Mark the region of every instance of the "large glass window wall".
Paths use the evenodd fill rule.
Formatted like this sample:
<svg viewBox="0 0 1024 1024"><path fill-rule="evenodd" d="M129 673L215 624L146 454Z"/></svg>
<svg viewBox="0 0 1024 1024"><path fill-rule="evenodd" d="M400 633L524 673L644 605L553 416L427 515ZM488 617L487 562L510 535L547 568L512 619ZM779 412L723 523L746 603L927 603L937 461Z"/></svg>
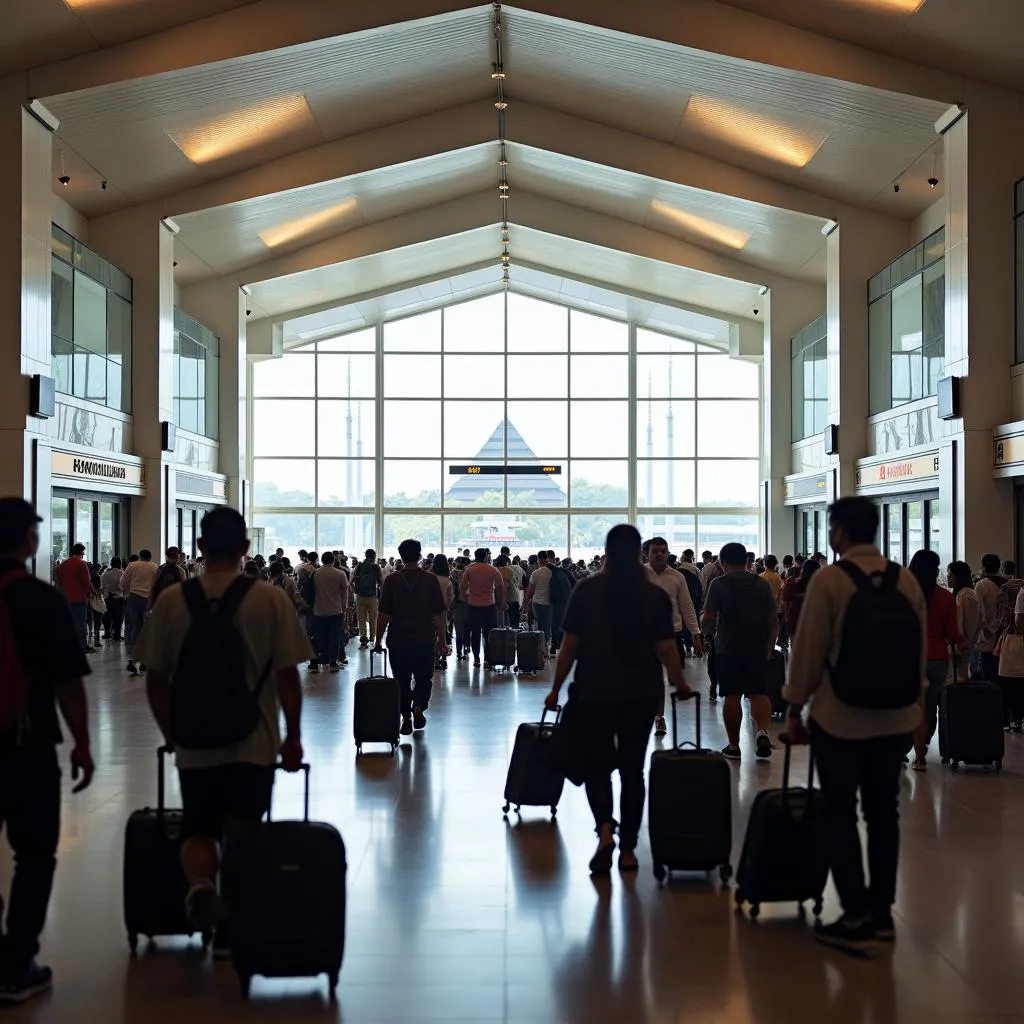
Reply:
<svg viewBox="0 0 1024 1024"><path fill-rule="evenodd" d="M1014 222L1015 240L1015 298L1016 320L1015 363L1024 363L1024 180L1017 183L1015 190L1015 218Z"/></svg>
<svg viewBox="0 0 1024 1024"><path fill-rule="evenodd" d="M827 334L826 317L823 315L798 333L791 342L792 404L792 440L796 442L822 434L827 424L828 401L827 388Z"/></svg>
<svg viewBox="0 0 1024 1024"><path fill-rule="evenodd" d="M214 439L218 438L219 414L219 339L211 330L176 307L174 311L173 390L174 421L177 428Z"/></svg>
<svg viewBox="0 0 1024 1024"><path fill-rule="evenodd" d="M514 293L499 293L290 350L283 358L252 363L251 437L254 526L265 528L269 548L377 548L390 556L404 537L417 536L428 551L507 545L521 554L545 548L584 559L601 550L609 526L632 519L647 533L664 533L676 550L740 540L755 546L759 529L760 368L687 340ZM555 467L556 473L530 474L535 467Z"/></svg>

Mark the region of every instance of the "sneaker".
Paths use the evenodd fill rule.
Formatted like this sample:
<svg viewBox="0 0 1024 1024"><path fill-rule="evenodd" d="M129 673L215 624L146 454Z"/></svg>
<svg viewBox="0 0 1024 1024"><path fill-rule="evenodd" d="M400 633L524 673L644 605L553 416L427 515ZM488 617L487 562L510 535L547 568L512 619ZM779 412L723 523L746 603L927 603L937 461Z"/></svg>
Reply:
<svg viewBox="0 0 1024 1024"><path fill-rule="evenodd" d="M819 943L849 952L866 953L874 949L877 941L873 924L869 919L854 923L845 915L830 925L822 925L819 921L815 928L815 937Z"/></svg>
<svg viewBox="0 0 1024 1024"><path fill-rule="evenodd" d="M424 730L427 723L423 710L419 706L413 705L412 722L414 730Z"/></svg>
<svg viewBox="0 0 1024 1024"><path fill-rule="evenodd" d="M138 672L135 664L132 660L127 663L127 671L133 676L138 674Z"/></svg>
<svg viewBox="0 0 1024 1024"><path fill-rule="evenodd" d="M756 757L762 759L771 758L773 749L768 733L762 730L758 732L756 739Z"/></svg>
<svg viewBox="0 0 1024 1024"><path fill-rule="evenodd" d="M914 771L923 772L927 770L927 763L925 757L916 757L911 766Z"/></svg>
<svg viewBox="0 0 1024 1024"><path fill-rule="evenodd" d="M341 669L341 664L337 663L331 663L329 667L329 671L333 673L339 672Z"/></svg>
<svg viewBox="0 0 1024 1024"><path fill-rule="evenodd" d="M741 749L737 746L728 745L721 750L722 755L728 759L737 761L741 761Z"/></svg>
<svg viewBox="0 0 1024 1024"><path fill-rule="evenodd" d="M95 653L96 648L90 644L85 647L85 653Z"/></svg>
<svg viewBox="0 0 1024 1024"><path fill-rule="evenodd" d="M361 638L360 645L360 649L365 650L369 645L367 640Z"/></svg>
<svg viewBox="0 0 1024 1024"><path fill-rule="evenodd" d="M349 663L348 659L346 657L342 657L339 663L341 667L348 667Z"/></svg>
<svg viewBox="0 0 1024 1024"><path fill-rule="evenodd" d="M141 674L146 672L146 666L140 662L138 665L138 670Z"/></svg>
<svg viewBox="0 0 1024 1024"><path fill-rule="evenodd" d="M196 931L203 932L212 930L217 924L220 916L220 898L215 888L210 882L200 882L191 887L185 899L186 922Z"/></svg>
<svg viewBox="0 0 1024 1024"><path fill-rule="evenodd" d="M104 646L98 637L93 641L93 647L96 649L100 649Z"/></svg>
<svg viewBox="0 0 1024 1024"><path fill-rule="evenodd" d="M876 940L884 942L894 942L896 938L895 927L894 921L891 913L873 915L871 921Z"/></svg>
<svg viewBox="0 0 1024 1024"><path fill-rule="evenodd" d="M480 667L481 663L479 659L474 659L473 666L473 667L478 668Z"/></svg>
<svg viewBox="0 0 1024 1024"><path fill-rule="evenodd" d="M402 716L402 721L400 729L400 734L405 736L412 735L413 731L413 725L411 717L407 714Z"/></svg>
<svg viewBox="0 0 1024 1024"><path fill-rule="evenodd" d="M599 846L597 851L589 862L589 869L592 876L608 876L611 872L614 855L616 848L615 841Z"/></svg>
<svg viewBox="0 0 1024 1024"><path fill-rule="evenodd" d="M654 735L657 737L665 736L667 733L667 726L665 717L662 715L657 715L655 722Z"/></svg>
<svg viewBox="0 0 1024 1024"><path fill-rule="evenodd" d="M318 674L320 670L318 663L311 663L308 668L308 672L311 674Z"/></svg>
<svg viewBox="0 0 1024 1024"><path fill-rule="evenodd" d="M18 975L3 979L0 983L0 1004L14 1005L22 1003L52 988L53 976L52 970L48 967L39 965L33 960L26 969Z"/></svg>
<svg viewBox="0 0 1024 1024"><path fill-rule="evenodd" d="M718 698L717 687L713 685L709 687L708 695L708 699L709 703L718 703Z"/></svg>

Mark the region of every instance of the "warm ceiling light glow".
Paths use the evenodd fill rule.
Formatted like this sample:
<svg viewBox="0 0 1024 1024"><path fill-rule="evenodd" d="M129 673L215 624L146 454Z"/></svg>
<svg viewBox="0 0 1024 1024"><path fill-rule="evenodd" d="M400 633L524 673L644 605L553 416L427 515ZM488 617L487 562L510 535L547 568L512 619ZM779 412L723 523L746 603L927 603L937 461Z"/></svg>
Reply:
<svg viewBox="0 0 1024 1024"><path fill-rule="evenodd" d="M168 132L169 136L190 161L197 164L207 163L254 147L286 134L301 126L310 125L314 122L304 95L293 94L221 115L195 127L176 132Z"/></svg>
<svg viewBox="0 0 1024 1024"><path fill-rule="evenodd" d="M130 0L64 0L65 5L73 10L106 7L111 7L120 5L124 5Z"/></svg>
<svg viewBox="0 0 1024 1024"><path fill-rule="evenodd" d="M327 226L356 207L357 203L356 198L350 198L339 204L276 226L261 230L258 234L265 245L271 248L282 245Z"/></svg>
<svg viewBox="0 0 1024 1024"><path fill-rule="evenodd" d="M813 132L795 128L771 117L745 109L723 100L695 95L690 98L684 113L684 122L702 133L719 138L735 146L793 167L802 168L812 159L827 137L827 132Z"/></svg>
<svg viewBox="0 0 1024 1024"><path fill-rule="evenodd" d="M852 3L864 7L873 7L887 9L906 14L915 14L923 5L926 0L844 0L848 4Z"/></svg>
<svg viewBox="0 0 1024 1024"><path fill-rule="evenodd" d="M686 231L734 249L743 249L752 236L746 232L720 224L678 209L655 198L651 205L654 211L670 219Z"/></svg>

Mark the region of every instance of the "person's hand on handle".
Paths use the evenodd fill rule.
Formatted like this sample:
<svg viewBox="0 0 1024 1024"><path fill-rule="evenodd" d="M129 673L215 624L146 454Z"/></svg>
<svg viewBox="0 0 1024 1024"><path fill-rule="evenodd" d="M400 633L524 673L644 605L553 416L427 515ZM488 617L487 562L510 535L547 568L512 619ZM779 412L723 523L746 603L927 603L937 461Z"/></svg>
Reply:
<svg viewBox="0 0 1024 1024"><path fill-rule="evenodd" d="M72 789L72 793L80 793L90 785L95 771L95 767L89 746L76 746L71 753L70 758L73 780L78 780L81 776L81 781Z"/></svg>
<svg viewBox="0 0 1024 1024"><path fill-rule="evenodd" d="M695 634L693 637L693 646L699 655L704 655L706 652L706 647L703 638L701 634Z"/></svg>
<svg viewBox="0 0 1024 1024"><path fill-rule="evenodd" d="M300 770L303 760L304 753L301 741L298 737L290 736L285 738L280 749L281 763L285 771L294 773Z"/></svg>
<svg viewBox="0 0 1024 1024"><path fill-rule="evenodd" d="M547 709L551 711L555 711L559 703L559 689L552 689L545 697L544 704Z"/></svg>
<svg viewBox="0 0 1024 1024"><path fill-rule="evenodd" d="M689 683L685 682L682 687L677 686L675 690L675 694L678 700L684 701L692 698L696 695L696 691L691 687Z"/></svg>
<svg viewBox="0 0 1024 1024"><path fill-rule="evenodd" d="M810 735L806 724L803 719L802 715L790 713L787 720L787 734L790 743L794 745L807 745L810 741Z"/></svg>
<svg viewBox="0 0 1024 1024"><path fill-rule="evenodd" d="M372 652L376 654L383 654L383 648L379 642L374 645Z"/></svg>

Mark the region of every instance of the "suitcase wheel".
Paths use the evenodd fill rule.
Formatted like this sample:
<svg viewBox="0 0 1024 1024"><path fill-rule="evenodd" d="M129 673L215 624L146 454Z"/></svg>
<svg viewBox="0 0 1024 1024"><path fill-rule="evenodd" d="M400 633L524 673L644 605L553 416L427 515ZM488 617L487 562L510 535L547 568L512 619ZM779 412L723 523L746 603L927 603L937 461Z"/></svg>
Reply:
<svg viewBox="0 0 1024 1024"><path fill-rule="evenodd" d="M719 869L719 875L723 884L728 883L734 873L731 864L727 864L721 865Z"/></svg>
<svg viewBox="0 0 1024 1024"><path fill-rule="evenodd" d="M653 873L655 878L659 883L663 883L667 876L667 872L664 866L660 864L655 864L653 868Z"/></svg>
<svg viewBox="0 0 1024 1024"><path fill-rule="evenodd" d="M339 973L335 971L330 973L328 976L329 998L334 1003L337 999L337 989L339 981Z"/></svg>
<svg viewBox="0 0 1024 1024"><path fill-rule="evenodd" d="M128 937L128 942L130 953L133 957L137 956L138 948L138 941L139 937L137 932L129 932Z"/></svg>
<svg viewBox="0 0 1024 1024"><path fill-rule="evenodd" d="M201 936L202 949L205 950L209 948L213 939L213 934L212 930L205 930Z"/></svg>
<svg viewBox="0 0 1024 1024"><path fill-rule="evenodd" d="M507 817L510 809L510 805L507 801L502 808L503 816Z"/></svg>
<svg viewBox="0 0 1024 1024"><path fill-rule="evenodd" d="M955 772L959 771L960 762L955 760L951 762L951 769Z"/></svg>
<svg viewBox="0 0 1024 1024"><path fill-rule="evenodd" d="M1002 772L1002 759L998 759L994 765L996 773Z"/></svg>
<svg viewBox="0 0 1024 1024"><path fill-rule="evenodd" d="M944 757L940 759L943 766L948 766L950 762L949 758Z"/></svg>
<svg viewBox="0 0 1024 1024"><path fill-rule="evenodd" d="M556 817L557 813L557 807L553 805L550 809L551 813L551 818L553 819Z"/></svg>
<svg viewBox="0 0 1024 1024"><path fill-rule="evenodd" d="M239 977L240 993L243 1000L249 1000L252 977L251 975L241 975L240 973Z"/></svg>
<svg viewBox="0 0 1024 1024"><path fill-rule="evenodd" d="M755 920L758 918L760 911L760 904L756 903L752 903L750 906L749 913L751 920Z"/></svg>
<svg viewBox="0 0 1024 1024"><path fill-rule="evenodd" d="M815 901L813 908L813 913L816 918L820 918L823 910L823 902L820 898Z"/></svg>

